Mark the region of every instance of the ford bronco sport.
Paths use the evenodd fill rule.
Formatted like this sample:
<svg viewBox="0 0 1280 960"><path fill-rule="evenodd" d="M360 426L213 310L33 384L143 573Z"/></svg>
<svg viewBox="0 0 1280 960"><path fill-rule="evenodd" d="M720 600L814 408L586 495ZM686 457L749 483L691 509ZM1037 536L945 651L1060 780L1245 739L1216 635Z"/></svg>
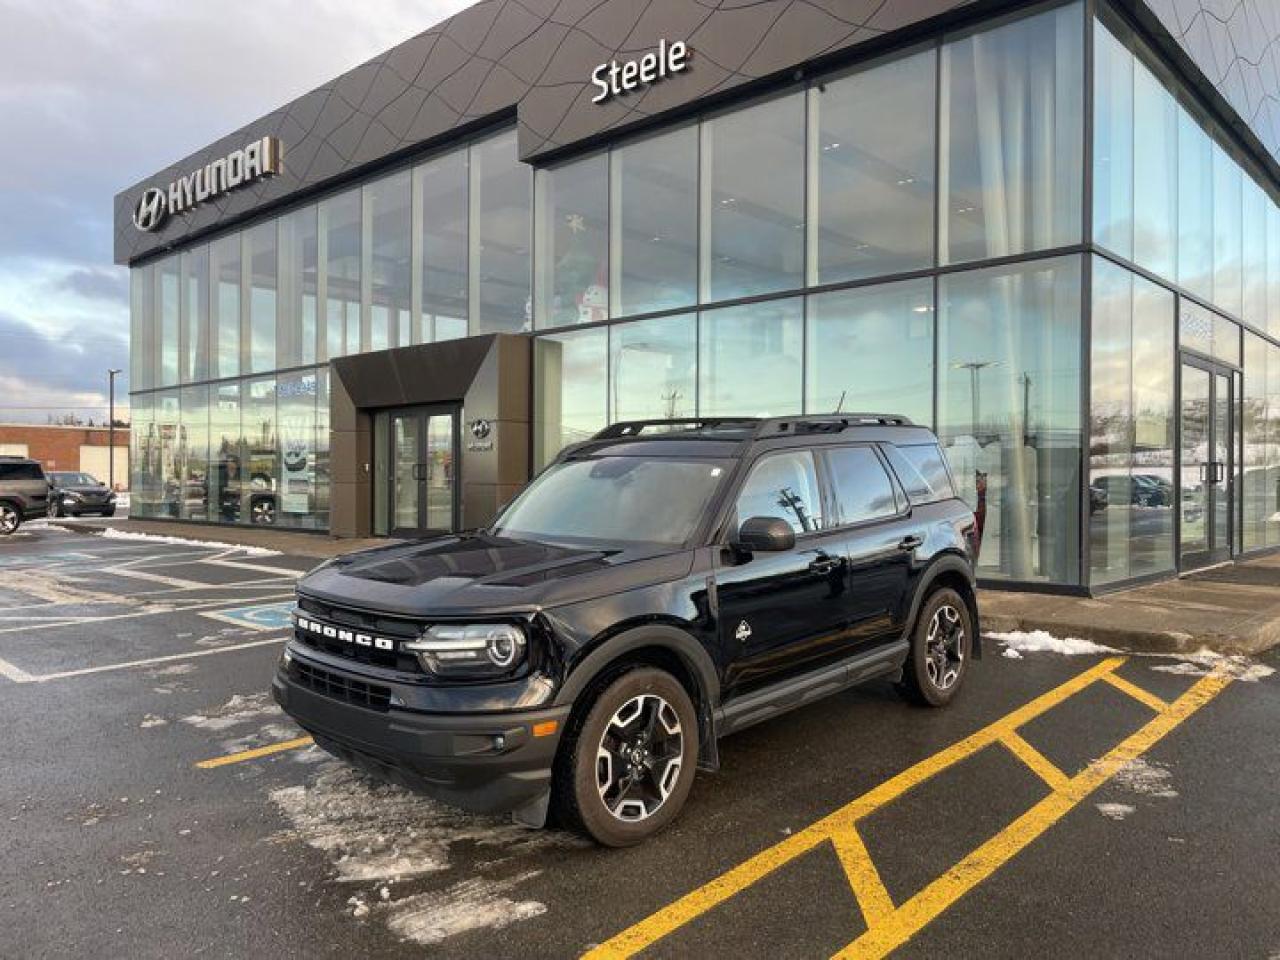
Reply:
<svg viewBox="0 0 1280 960"><path fill-rule="evenodd" d="M327 561L299 582L294 628L273 682L275 699L325 749L366 771L475 812L513 811L518 821L541 827L549 815L609 846L632 845L672 822L685 802L697 769L716 770L719 738L858 682L885 677L913 702L942 707L955 697L980 646L974 575L979 540L974 515L957 497L935 435L899 416L850 415L618 423L560 454L486 529L361 551Z"/></svg>

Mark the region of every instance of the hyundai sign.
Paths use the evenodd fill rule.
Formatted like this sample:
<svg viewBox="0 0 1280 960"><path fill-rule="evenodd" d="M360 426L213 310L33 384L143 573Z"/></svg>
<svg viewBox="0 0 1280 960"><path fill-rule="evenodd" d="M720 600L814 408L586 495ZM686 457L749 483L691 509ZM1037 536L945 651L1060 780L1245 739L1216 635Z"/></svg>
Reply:
<svg viewBox="0 0 1280 960"><path fill-rule="evenodd" d="M145 190L135 207L132 218L135 227L140 231L151 232L160 228L169 216L184 212L241 186L258 181L279 172L281 152L278 138L267 136L172 181L166 189L152 187Z"/></svg>

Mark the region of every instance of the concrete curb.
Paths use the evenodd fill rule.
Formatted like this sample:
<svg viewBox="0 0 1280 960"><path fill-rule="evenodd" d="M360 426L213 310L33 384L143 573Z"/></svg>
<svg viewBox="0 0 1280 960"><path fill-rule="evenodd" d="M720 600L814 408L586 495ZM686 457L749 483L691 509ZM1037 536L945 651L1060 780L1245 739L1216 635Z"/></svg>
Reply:
<svg viewBox="0 0 1280 960"><path fill-rule="evenodd" d="M1270 618L1257 632L1242 636L1235 633L1198 632L1194 634L1171 630L1143 630L1082 621L1069 621L1033 615L1014 615L982 611L983 634L1043 630L1055 636L1078 638L1126 652L1142 654L1190 654L1206 649L1217 653L1256 656L1280 643L1280 618Z"/></svg>

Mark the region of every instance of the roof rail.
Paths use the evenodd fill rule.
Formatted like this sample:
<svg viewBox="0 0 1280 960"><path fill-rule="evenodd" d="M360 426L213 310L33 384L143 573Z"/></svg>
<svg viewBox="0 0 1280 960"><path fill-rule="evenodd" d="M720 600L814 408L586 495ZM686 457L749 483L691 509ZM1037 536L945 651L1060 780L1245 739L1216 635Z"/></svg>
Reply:
<svg viewBox="0 0 1280 960"><path fill-rule="evenodd" d="M622 421L609 425L594 435L593 440L625 438L639 436L646 428L657 427L683 427L693 432L705 429L715 429L720 427L738 425L744 426L760 424L759 418L749 417L716 417L712 418L681 418Z"/></svg>
<svg viewBox="0 0 1280 960"><path fill-rule="evenodd" d="M915 426L907 416L891 414L854 412L842 414L821 414L771 418L761 422L757 430L757 436L788 433L793 434L840 432L848 428L860 426Z"/></svg>

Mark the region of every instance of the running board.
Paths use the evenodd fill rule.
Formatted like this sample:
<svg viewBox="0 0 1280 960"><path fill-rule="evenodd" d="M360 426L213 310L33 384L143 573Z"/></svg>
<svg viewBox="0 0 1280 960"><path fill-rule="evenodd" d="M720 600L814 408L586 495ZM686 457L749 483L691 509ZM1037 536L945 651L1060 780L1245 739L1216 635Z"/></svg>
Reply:
<svg viewBox="0 0 1280 960"><path fill-rule="evenodd" d="M858 655L836 664L734 699L716 711L716 735L721 737L738 732L750 726L807 704L864 681L890 674L900 674L909 650L909 642L897 641L891 644Z"/></svg>

